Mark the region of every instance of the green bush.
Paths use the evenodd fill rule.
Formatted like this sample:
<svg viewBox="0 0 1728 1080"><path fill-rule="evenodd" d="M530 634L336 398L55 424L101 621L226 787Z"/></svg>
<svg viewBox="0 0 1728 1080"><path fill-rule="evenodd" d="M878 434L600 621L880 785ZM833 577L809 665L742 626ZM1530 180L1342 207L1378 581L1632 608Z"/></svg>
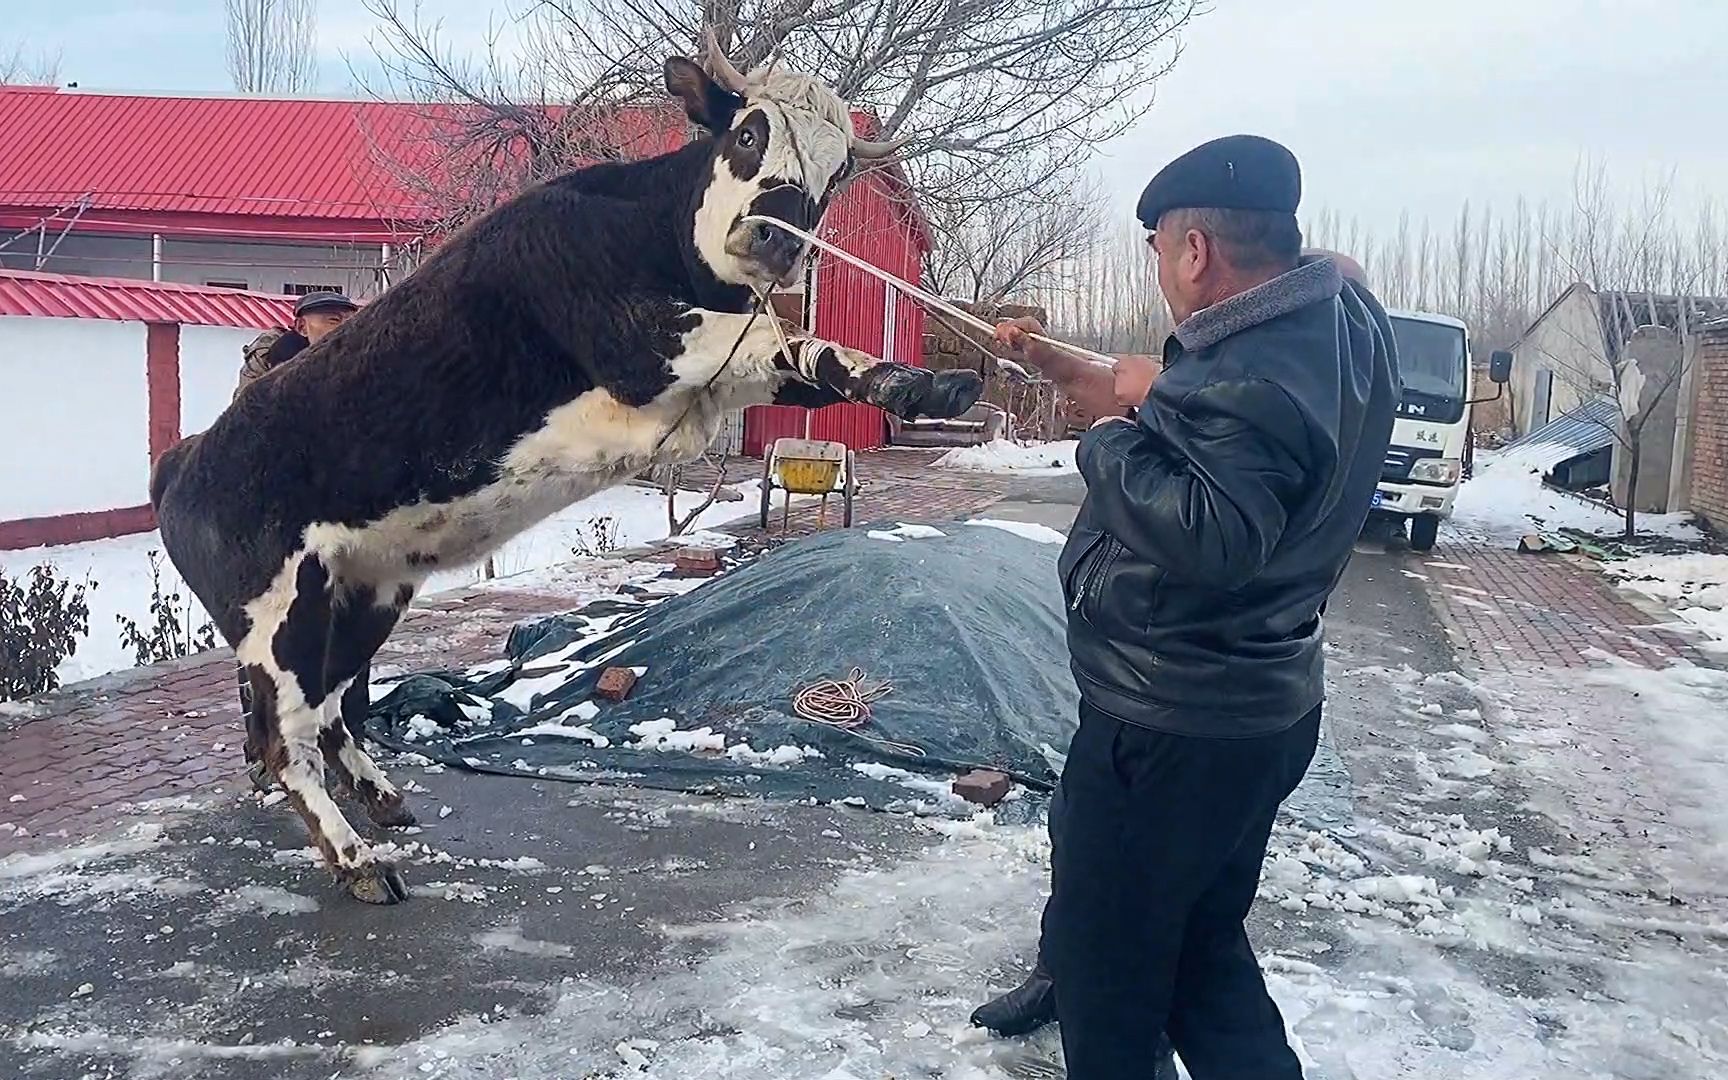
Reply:
<svg viewBox="0 0 1728 1080"><path fill-rule="evenodd" d="M0 572L0 700L17 700L57 689L60 684L56 668L76 652L79 639L89 631L89 610L86 594L96 583L76 584L59 576L51 566L38 565L25 576L14 579Z"/></svg>

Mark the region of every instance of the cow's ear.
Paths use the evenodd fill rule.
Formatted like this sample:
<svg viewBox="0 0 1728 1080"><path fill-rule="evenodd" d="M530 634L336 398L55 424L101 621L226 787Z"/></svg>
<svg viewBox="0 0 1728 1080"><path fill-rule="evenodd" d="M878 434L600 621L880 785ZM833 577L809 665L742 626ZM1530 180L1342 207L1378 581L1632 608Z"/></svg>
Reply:
<svg viewBox="0 0 1728 1080"><path fill-rule="evenodd" d="M725 89L708 75L698 64L686 58L674 57L666 61L664 67L665 84L669 94L682 101L687 115L695 123L715 134L728 130L735 112L744 105L744 98Z"/></svg>

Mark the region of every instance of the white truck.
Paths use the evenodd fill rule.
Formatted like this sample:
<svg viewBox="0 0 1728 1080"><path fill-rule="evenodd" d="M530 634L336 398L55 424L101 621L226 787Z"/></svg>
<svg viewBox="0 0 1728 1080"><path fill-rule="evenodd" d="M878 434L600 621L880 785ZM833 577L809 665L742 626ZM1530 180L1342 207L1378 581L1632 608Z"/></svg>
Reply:
<svg viewBox="0 0 1728 1080"><path fill-rule="evenodd" d="M1468 336L1465 324L1448 316L1426 312L1388 311L1396 340L1402 390L1391 442L1372 506L1373 514L1408 519L1410 544L1417 551L1430 551L1436 540L1440 523L1449 516L1470 459L1470 414L1472 382ZM1512 356L1506 352L1494 352L1488 373L1501 394L1510 375Z"/></svg>

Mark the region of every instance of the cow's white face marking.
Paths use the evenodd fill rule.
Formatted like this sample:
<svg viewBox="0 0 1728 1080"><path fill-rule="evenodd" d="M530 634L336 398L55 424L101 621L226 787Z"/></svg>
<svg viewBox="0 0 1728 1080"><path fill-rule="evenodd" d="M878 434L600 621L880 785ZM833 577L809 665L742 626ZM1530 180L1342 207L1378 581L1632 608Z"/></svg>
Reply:
<svg viewBox="0 0 1728 1080"><path fill-rule="evenodd" d="M794 243L790 267L780 257L763 260L755 225L741 223L740 218L753 213L768 213L805 228L814 228L817 209L825 203L850 164L852 131L849 107L831 90L813 78L798 73L763 70L747 76L746 104L738 109L714 159L709 183L703 192L695 216L695 246L717 279L732 284L766 288L792 283L801 264L804 246Z"/></svg>

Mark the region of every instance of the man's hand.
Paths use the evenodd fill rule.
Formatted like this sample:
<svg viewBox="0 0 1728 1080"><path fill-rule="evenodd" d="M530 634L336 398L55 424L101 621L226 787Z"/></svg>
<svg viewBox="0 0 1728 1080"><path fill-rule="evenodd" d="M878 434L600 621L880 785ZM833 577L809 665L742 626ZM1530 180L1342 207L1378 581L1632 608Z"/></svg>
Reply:
<svg viewBox="0 0 1728 1080"><path fill-rule="evenodd" d="M1126 408L1136 408L1144 403L1160 370L1158 363L1151 356L1139 355L1123 355L1118 357L1114 372L1114 390L1116 403Z"/></svg>
<svg viewBox="0 0 1728 1080"><path fill-rule="evenodd" d="M1031 340L1031 335L1042 335L1045 329L1038 319L1028 316L998 322L994 336L996 342L1027 362L1031 366L1060 380L1063 374L1049 371L1051 367L1061 367L1063 361L1069 359L1068 355L1040 342Z"/></svg>

